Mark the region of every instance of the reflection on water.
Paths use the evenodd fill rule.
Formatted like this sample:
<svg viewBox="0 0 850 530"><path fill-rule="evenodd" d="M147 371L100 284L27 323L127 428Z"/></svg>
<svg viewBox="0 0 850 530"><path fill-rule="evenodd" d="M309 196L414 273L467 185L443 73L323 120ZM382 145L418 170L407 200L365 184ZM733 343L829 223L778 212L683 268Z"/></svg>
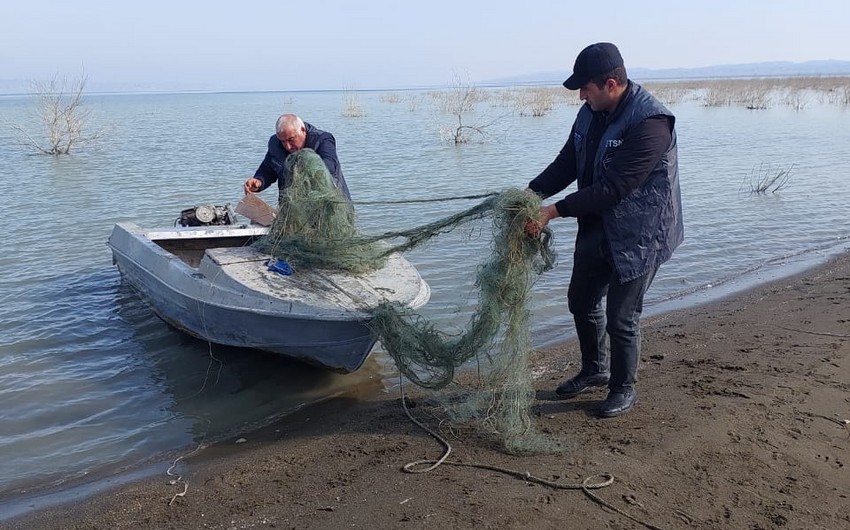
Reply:
<svg viewBox="0 0 850 530"><path fill-rule="evenodd" d="M379 351L357 374L337 375L256 351L211 346L168 329L120 280L105 242L115 222L133 222L149 227L170 226L182 209L202 203L235 204L240 198L242 181L259 165L278 113L291 110L335 134L346 177L355 201L387 201L472 195L524 185L554 158L564 142L578 107L560 106L542 118L509 117L499 126L510 133L501 141L461 146L440 144L438 130L447 119L419 93L416 105L387 103L377 92L363 95L364 118L343 118L341 93L94 96L88 102L113 133L102 149L59 158L36 156L7 148L15 143L8 128L0 129L0 174L5 182L31 182L34 186L5 186L1 206L7 215L0 271L0 499L17 497L28 491L98 477L249 428L313 402L337 396L379 391L392 366ZM850 143L846 112L839 107L813 106L800 113L786 108L758 111L676 105L686 239L671 262L663 266L647 297L647 312L690 293L699 301L760 280L767 267L780 276L786 264L819 259L847 245ZM473 285L477 265L488 258L490 229L484 220L443 235L408 256L432 287L432 300L421 312L449 332L463 328L478 298ZM532 333L537 346L570 337L572 328L565 301L575 230L574 220L554 220L558 266L538 279L534 289ZM465 209L475 202L451 201L412 205L357 205L358 221L367 234L409 228ZM789 185L781 194L753 195L742 191L742 181L760 164L794 168ZM12 124L27 117L27 98L0 98L0 114Z"/></svg>
<svg viewBox="0 0 850 530"><path fill-rule="evenodd" d="M112 268L88 275L63 275L28 289L26 298L15 302L22 308L18 321L8 321L2 353L3 431L0 441L0 454L15 457L0 459L0 499L46 487L72 484L91 474L98 475L150 461L165 452L203 441L208 443L267 422L307 405L338 396L381 389L381 366L373 360L352 376L343 376L260 351L211 345L178 332L159 320Z"/></svg>

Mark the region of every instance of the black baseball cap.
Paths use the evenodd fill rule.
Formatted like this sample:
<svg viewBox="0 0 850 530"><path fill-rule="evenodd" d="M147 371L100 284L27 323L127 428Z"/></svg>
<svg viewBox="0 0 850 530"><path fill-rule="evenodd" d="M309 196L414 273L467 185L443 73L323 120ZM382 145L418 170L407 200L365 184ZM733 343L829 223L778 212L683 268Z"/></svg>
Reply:
<svg viewBox="0 0 850 530"><path fill-rule="evenodd" d="M573 74L563 82L564 87L570 90L577 90L584 86L593 78L598 75L609 72L618 67L624 67L623 59L617 47L613 43L601 42L586 47L578 54L573 70Z"/></svg>

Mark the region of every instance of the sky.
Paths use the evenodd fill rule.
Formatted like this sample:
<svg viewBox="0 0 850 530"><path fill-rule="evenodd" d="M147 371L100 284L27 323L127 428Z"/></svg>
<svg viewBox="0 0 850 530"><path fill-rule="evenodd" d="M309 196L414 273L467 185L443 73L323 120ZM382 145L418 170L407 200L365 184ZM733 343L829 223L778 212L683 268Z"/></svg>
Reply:
<svg viewBox="0 0 850 530"><path fill-rule="evenodd" d="M458 78L475 83L518 75L558 71L570 74L577 52L591 42L612 41L620 48L627 67L680 68L773 61L850 60L850 3L846 0L713 0L669 0L574 2L567 0L480 1L476 0L325 0L310 2L251 0L147 0L140 2L92 0L0 0L0 81L39 81L59 75L72 77L85 69L89 85L154 90L238 90L369 89L445 86Z"/></svg>

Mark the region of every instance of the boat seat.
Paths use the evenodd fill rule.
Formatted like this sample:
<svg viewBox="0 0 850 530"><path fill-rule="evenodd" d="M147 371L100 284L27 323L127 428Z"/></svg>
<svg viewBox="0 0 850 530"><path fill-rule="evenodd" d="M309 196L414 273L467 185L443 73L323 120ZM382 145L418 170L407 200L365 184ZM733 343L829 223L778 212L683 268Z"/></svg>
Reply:
<svg viewBox="0 0 850 530"><path fill-rule="evenodd" d="M214 248L205 250L208 257L220 266L231 265L237 263L260 261L268 260L271 256L261 252L253 247L248 246L244 247Z"/></svg>

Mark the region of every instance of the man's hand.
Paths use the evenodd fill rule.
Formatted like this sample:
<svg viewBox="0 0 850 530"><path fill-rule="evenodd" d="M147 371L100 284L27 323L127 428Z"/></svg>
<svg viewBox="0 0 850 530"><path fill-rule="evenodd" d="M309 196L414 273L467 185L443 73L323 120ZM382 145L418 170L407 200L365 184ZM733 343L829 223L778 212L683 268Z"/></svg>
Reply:
<svg viewBox="0 0 850 530"><path fill-rule="evenodd" d="M250 191L255 193L259 191L262 187L262 181L256 178L252 177L252 178L247 179L243 186L243 190L247 196Z"/></svg>
<svg viewBox="0 0 850 530"><path fill-rule="evenodd" d="M526 223L525 231L528 236L534 238L538 238L543 229L548 223L552 219L560 216L554 204L540 208L537 220L531 220Z"/></svg>

